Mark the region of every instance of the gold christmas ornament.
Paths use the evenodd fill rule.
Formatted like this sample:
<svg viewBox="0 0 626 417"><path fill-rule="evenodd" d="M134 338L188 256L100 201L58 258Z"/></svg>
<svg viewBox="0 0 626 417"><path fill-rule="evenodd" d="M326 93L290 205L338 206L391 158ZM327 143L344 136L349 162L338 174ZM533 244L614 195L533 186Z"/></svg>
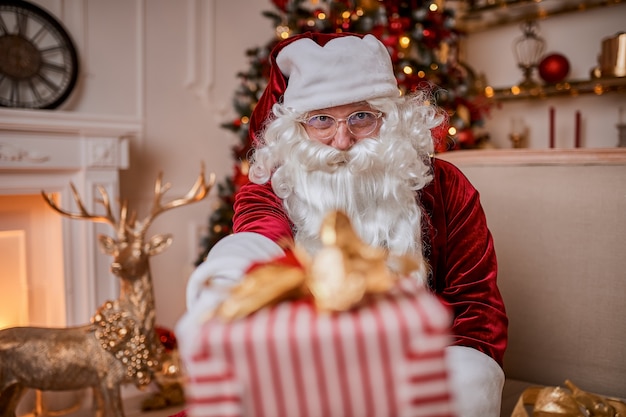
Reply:
<svg viewBox="0 0 626 417"><path fill-rule="evenodd" d="M184 404L185 400L183 387L184 381L180 357L176 348L168 352L165 348L160 359L161 367L161 371L155 374L155 378L159 391L152 394L143 400L141 406L142 411L146 411L157 410L177 405Z"/></svg>
<svg viewBox="0 0 626 417"><path fill-rule="evenodd" d="M379 1L380 0L359 0L357 3L358 7L359 7L368 12L374 11L378 10L382 6Z"/></svg>
<svg viewBox="0 0 626 417"><path fill-rule="evenodd" d="M584 391L567 379L565 383L566 388L558 387L532 387L525 390L520 397L510 417L530 417L525 406L532 406L531 417L626 417L626 403L616 398L605 397Z"/></svg>
<svg viewBox="0 0 626 417"><path fill-rule="evenodd" d="M118 300L105 302L91 318L91 323L83 326L61 328L17 327L0 330L0 395L2 416L15 416L15 411L24 392L28 389L59 391L82 389L93 386L99 417L124 417L120 391L121 384L132 383L142 388L150 383L158 369L162 347L155 333L155 303L149 264L150 257L164 251L171 243L172 235L158 235L146 240L146 231L156 217L167 210L203 200L214 184L214 175L206 182L203 167L200 175L188 193L183 197L164 203L160 201L171 185L162 183L162 173L156 180L153 206L148 217L136 222L135 213L128 215L126 203L121 205L119 219L115 219L108 194L102 187L97 187L102 198L98 201L105 209L104 216L88 212L72 184L74 199L79 211L74 213L59 208L51 195L42 192L44 199L55 210L65 217L108 223L116 230L115 237L99 235L99 243L104 252L112 256L111 270L121 281Z"/></svg>
<svg viewBox="0 0 626 417"><path fill-rule="evenodd" d="M291 262L279 259L253 268L245 276L240 284L234 287L229 296L212 314L230 320L244 317L262 308L284 300L311 297L317 308L324 311L346 311L358 305L369 295L387 292L395 285L399 278L423 267L422 262L408 257L390 257L386 250L367 246L355 233L348 217L343 212L335 211L326 216L321 228L320 235L323 246L317 254L311 258L297 246L290 248L294 258Z"/></svg>

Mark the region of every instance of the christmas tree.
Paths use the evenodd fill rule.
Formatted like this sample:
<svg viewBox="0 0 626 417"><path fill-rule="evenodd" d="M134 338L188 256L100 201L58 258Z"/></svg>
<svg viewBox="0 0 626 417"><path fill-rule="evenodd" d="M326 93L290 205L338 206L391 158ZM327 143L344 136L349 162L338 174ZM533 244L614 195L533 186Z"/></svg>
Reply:
<svg viewBox="0 0 626 417"><path fill-rule="evenodd" d="M209 234L203 239L202 247L207 249L197 259L198 265L215 243L232 232L232 222L234 197L240 187L247 182L248 162L251 146L248 140L248 120L266 85L269 74L269 53L280 40L308 31L328 33L345 32L374 34L389 50L400 89L406 94L417 89L430 91L438 106L448 113L447 121L433 132L437 152L480 147L488 141L487 135L477 135L478 129L483 123L488 107L478 90L477 80L471 69L458 60L459 41L462 35L455 27L455 12L443 5L442 0L271 0L276 10L263 12L264 16L271 19L276 31L276 37L265 44L246 51L250 65L249 70L236 74L241 82L234 95L233 106L238 115L235 120L222 124L223 128L230 130L238 136L239 141L232 149L234 173L218 185L219 205L209 218Z"/></svg>

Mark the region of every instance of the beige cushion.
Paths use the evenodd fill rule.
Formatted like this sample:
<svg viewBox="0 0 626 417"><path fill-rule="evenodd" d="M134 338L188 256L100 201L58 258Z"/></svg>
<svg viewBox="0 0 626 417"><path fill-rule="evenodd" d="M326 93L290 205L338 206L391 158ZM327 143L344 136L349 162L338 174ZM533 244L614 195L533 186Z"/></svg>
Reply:
<svg viewBox="0 0 626 417"><path fill-rule="evenodd" d="M509 347L504 358L506 377L542 385L560 385L569 378L583 390L614 396L624 396L626 388L626 165L574 165L528 166L517 164L501 166L458 165L479 190L493 236L499 261L499 285L503 295L510 321Z"/></svg>

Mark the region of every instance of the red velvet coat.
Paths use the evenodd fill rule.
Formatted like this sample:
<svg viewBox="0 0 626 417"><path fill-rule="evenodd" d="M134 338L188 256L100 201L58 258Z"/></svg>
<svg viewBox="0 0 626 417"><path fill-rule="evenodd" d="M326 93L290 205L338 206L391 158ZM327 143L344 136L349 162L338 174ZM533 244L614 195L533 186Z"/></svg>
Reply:
<svg viewBox="0 0 626 417"><path fill-rule="evenodd" d="M426 258L430 265L429 285L452 310L454 317L452 331L455 337L454 344L475 348L493 358L501 365L507 342L507 328L508 322L502 298L496 284L497 272L497 263L492 237L488 229L478 192L455 166L442 160L433 159L434 180L419 193L419 200L424 210L423 221L423 236ZM282 201L276 196L269 183L264 185L246 184L235 197L234 232L257 232L275 241L285 237L292 238L292 225L282 205Z"/></svg>

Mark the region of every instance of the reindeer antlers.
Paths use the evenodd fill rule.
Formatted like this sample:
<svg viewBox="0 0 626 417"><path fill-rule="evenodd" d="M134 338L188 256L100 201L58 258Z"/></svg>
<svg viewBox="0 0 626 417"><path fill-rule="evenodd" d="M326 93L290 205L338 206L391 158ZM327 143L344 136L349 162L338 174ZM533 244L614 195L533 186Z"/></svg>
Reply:
<svg viewBox="0 0 626 417"><path fill-rule="evenodd" d="M56 211L64 216L75 219L87 219L96 222L102 222L110 224L116 229L119 236L123 236L126 226L134 227L135 223L135 212L132 213L130 220L127 220L127 202L123 203L120 209L120 218L119 223L115 218L112 211L109 197L105 189L101 186L97 186L98 191L102 197L96 201L105 207L105 215L96 215L88 212L85 207L73 183L70 183L71 190L79 212L75 213L61 209L52 198L52 194L46 194L44 190L41 193L47 203ZM205 179L205 168L202 163L200 173L195 183L184 197L176 199L164 204L160 202L164 194L170 189L170 183L162 184L162 172L158 174L155 184L154 194L155 194L153 206L150 215L145 218L139 225L137 229L141 234L145 231L157 215L167 210L203 200L211 189L215 182L215 175L211 172L208 182Z"/></svg>
<svg viewBox="0 0 626 417"><path fill-rule="evenodd" d="M119 236L123 236L125 230L127 209L126 201L124 202L120 210L120 221L117 222L112 212L109 196L105 189L101 186L97 186L98 191L102 197L96 201L104 206L106 213L105 215L95 215L88 212L85 207L78 193L74 184L70 182L70 185L75 202L79 209L79 213L73 213L60 208L53 199L51 194L47 194L42 190L42 195L49 206L62 215L74 219L87 219L96 222L100 222L107 223L114 227Z"/></svg>
<svg viewBox="0 0 626 417"><path fill-rule="evenodd" d="M68 217L75 219L88 219L97 222L103 222L115 225L116 221L112 213L108 195L105 189L99 185L97 188L103 199L97 201L105 207L106 215L98 215L90 214L85 208L74 184L70 182L70 185L74 199L80 211L79 213L72 213L58 207L51 194L46 194L43 190L41 193L48 204L56 211L62 215Z"/></svg>
<svg viewBox="0 0 626 417"><path fill-rule="evenodd" d="M205 167L202 163L200 173L194 184L185 196L171 201L165 204L160 201L164 195L170 188L170 183L162 184L162 172L159 173L155 183L153 207L149 216L144 221L141 228L145 231L155 217L167 210L200 201L206 196L214 184L215 180L215 174L211 172L208 183L205 179Z"/></svg>

